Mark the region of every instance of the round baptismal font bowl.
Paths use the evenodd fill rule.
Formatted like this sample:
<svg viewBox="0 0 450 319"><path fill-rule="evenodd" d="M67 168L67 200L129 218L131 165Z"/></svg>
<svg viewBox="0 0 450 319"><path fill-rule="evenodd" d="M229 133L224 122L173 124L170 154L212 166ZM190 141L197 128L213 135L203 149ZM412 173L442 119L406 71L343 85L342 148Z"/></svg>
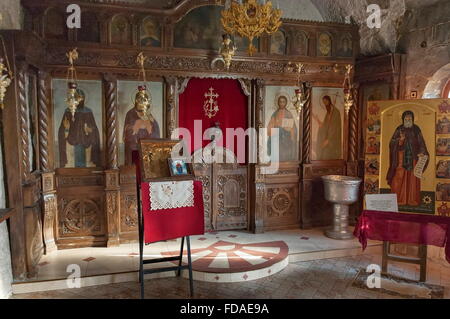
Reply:
<svg viewBox="0 0 450 319"><path fill-rule="evenodd" d="M335 239L349 239L353 238L353 234L348 228L349 206L358 200L359 186L362 180L355 177L336 175L321 176L324 183L325 199L333 203L333 210L334 214L333 227L325 231L325 236Z"/></svg>

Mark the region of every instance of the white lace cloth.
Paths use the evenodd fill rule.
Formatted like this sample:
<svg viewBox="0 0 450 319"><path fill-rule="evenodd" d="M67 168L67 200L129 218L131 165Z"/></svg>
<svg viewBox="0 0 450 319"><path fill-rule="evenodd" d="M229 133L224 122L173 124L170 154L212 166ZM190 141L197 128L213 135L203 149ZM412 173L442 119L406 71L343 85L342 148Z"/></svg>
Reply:
<svg viewBox="0 0 450 319"><path fill-rule="evenodd" d="M153 182L149 183L150 205L151 210L169 209L173 208L190 207L194 207L194 185L193 181L171 181L169 182Z"/></svg>

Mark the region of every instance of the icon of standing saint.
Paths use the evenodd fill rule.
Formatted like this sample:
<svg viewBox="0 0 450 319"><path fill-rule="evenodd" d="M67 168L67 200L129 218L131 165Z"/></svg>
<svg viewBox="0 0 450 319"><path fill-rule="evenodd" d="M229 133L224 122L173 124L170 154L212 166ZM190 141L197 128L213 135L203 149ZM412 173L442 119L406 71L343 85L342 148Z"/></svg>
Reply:
<svg viewBox="0 0 450 319"><path fill-rule="evenodd" d="M64 168L101 167L100 146L100 139L99 132L92 110L85 105L85 92L77 88L76 93L77 99L80 101L74 114L67 108L62 118L58 133L58 138L60 161L60 166Z"/></svg>
<svg viewBox="0 0 450 319"><path fill-rule="evenodd" d="M420 128L414 122L414 113L408 110L402 113L402 124L397 127L390 141L389 148L389 169L387 175L387 181L390 186L392 191L397 194L398 205L418 206L422 203L420 194L421 188L421 184L420 175L426 170L429 160L429 155L425 141ZM420 174L418 177L417 164L421 164Z"/></svg>
<svg viewBox="0 0 450 319"><path fill-rule="evenodd" d="M125 119L123 134L125 149L125 165L132 165L132 151L137 149L139 140L143 139L160 138L160 131L159 124L149 111L150 107L150 97L147 92L146 86L139 86L138 91L135 97L134 107L127 112Z"/></svg>

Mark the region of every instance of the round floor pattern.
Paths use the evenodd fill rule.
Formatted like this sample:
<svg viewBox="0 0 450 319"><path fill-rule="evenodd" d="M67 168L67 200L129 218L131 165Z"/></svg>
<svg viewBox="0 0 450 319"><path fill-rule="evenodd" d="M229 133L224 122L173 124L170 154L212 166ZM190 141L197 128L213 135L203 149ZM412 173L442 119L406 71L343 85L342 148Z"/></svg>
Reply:
<svg viewBox="0 0 450 319"><path fill-rule="evenodd" d="M196 249L191 250L192 263L194 274L194 280L222 282L230 282L245 281L257 279L271 275L285 268L288 263L288 254L289 250L287 244L283 241L274 241L248 244L244 244L233 242L220 240L204 248ZM173 256L179 254L179 251L163 252L163 256ZM185 249L183 260L187 262L187 253ZM188 276L186 271L183 276Z"/></svg>

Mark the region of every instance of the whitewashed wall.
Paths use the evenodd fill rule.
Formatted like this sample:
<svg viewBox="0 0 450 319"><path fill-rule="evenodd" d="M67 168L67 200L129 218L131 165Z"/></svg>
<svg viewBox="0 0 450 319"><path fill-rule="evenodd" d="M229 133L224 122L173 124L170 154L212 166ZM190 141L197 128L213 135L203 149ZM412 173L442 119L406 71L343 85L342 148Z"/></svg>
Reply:
<svg viewBox="0 0 450 319"><path fill-rule="evenodd" d="M0 223L0 299L8 298L11 293L12 273L10 251L9 239L7 225L6 221L5 222ZM5 208L5 194L4 183L3 160L2 154L0 151L0 208ZM0 148L3 148L1 141L0 142Z"/></svg>
<svg viewBox="0 0 450 319"><path fill-rule="evenodd" d="M9 236L6 222L2 222L0 225L0 299L8 298L11 294L12 273L10 251ZM0 0L0 15L1 13L0 29L21 29L23 18L20 4L20 0ZM0 208L4 208L6 203L5 195L4 182L3 159L1 151L0 153ZM0 149L4 148L0 140Z"/></svg>

